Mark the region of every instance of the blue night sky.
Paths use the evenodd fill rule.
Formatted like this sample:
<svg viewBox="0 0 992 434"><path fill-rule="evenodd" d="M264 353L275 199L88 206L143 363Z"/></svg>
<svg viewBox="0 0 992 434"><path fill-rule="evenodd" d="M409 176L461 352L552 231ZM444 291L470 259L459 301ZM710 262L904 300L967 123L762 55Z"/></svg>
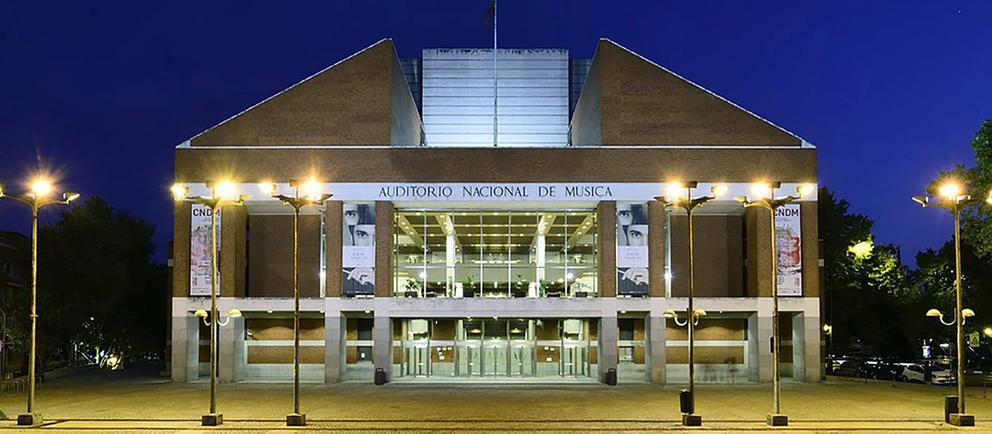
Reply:
<svg viewBox="0 0 992 434"><path fill-rule="evenodd" d="M906 262L919 249L936 246L950 235L950 219L934 211L921 211L910 201L939 170L973 162L969 141L982 120L992 116L992 3L985 0L870 2L549 1L502 0L499 15L501 47L567 47L573 57L591 57L598 37L610 38L805 138L819 148L820 181L876 221L877 241L900 244ZM40 163L59 172L62 186L101 197L157 225L158 258L163 259L172 224L169 193L175 145L197 133L385 36L393 38L401 57L417 57L422 48L491 46L491 28L482 23L488 0L426 1L252 2L204 1L163 5L146 2L46 2L6 0L0 7L0 180L13 189ZM0 203L0 229L28 232L29 214L12 203Z"/></svg>

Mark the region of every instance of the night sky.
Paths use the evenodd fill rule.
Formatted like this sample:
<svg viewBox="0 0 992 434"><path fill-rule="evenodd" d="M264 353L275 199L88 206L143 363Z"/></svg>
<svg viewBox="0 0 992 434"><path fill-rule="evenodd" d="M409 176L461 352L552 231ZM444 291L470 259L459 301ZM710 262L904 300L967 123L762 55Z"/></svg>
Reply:
<svg viewBox="0 0 992 434"><path fill-rule="evenodd" d="M960 163L973 164L969 141L982 120L992 116L992 2L982 1L681 2L559 1L502 0L499 13L501 48L568 48L572 57L591 57L598 37L610 38L795 133L819 147L820 181L876 221L877 241L900 244L906 262L920 249L937 246L951 234L949 219L934 210L921 210L910 201L938 171ZM169 191L176 144L383 37L392 37L401 57L418 57L422 48L491 46L491 27L482 23L488 0L418 1L260 2L203 1L160 5L149 2L49 2L5 0L0 7L0 181L13 191L39 165L58 172L61 186L103 198L157 225L157 257L163 260L172 225ZM0 201L0 229L28 232L28 212L10 201Z"/></svg>

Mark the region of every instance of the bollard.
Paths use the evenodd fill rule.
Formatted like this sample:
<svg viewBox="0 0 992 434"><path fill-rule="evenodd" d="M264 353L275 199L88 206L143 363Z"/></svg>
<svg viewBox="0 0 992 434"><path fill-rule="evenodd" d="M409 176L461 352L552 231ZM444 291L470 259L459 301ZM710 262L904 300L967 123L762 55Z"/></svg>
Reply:
<svg viewBox="0 0 992 434"><path fill-rule="evenodd" d="M387 380L386 379L386 374L383 368L376 368L374 375L374 384L378 386L386 384Z"/></svg>
<svg viewBox="0 0 992 434"><path fill-rule="evenodd" d="M605 378L605 384L612 386L617 386L617 372L615 368L610 368L607 372Z"/></svg>
<svg viewBox="0 0 992 434"><path fill-rule="evenodd" d="M692 393L687 389L681 389L679 394L680 402L680 412L683 414L690 414L694 413L694 405L692 397Z"/></svg>
<svg viewBox="0 0 992 434"><path fill-rule="evenodd" d="M950 415L958 413L958 397L954 395L945 396L944 407L944 417L945 423L950 423Z"/></svg>

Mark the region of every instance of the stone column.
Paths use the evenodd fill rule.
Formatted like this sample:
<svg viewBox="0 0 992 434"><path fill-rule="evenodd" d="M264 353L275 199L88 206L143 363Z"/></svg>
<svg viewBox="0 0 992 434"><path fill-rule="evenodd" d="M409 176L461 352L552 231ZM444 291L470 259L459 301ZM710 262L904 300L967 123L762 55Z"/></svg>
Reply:
<svg viewBox="0 0 992 434"><path fill-rule="evenodd" d="M393 361L392 353L393 349L393 338L392 321L387 312L378 309L374 311L373 338L373 366L376 370L381 368L385 371L387 381L391 381Z"/></svg>
<svg viewBox="0 0 992 434"><path fill-rule="evenodd" d="M653 315L649 313L645 320L647 336L646 337L647 349L646 353L647 359L647 371L648 381L654 384L664 385L667 381L667 359L666 352L667 330L667 324L664 318L659 315Z"/></svg>
<svg viewBox="0 0 992 434"><path fill-rule="evenodd" d="M597 208L598 234L598 253L597 264L599 270L598 274L599 296L613 298L617 296L616 279L616 201L601 201ZM614 356L616 350L614 337ZM616 321L614 312L614 327Z"/></svg>
<svg viewBox="0 0 992 434"><path fill-rule="evenodd" d="M244 318L230 318L228 323L223 326L219 326L218 359L219 380L223 383L228 383L243 380L247 369L247 362L245 340L245 322Z"/></svg>
<svg viewBox="0 0 992 434"><path fill-rule="evenodd" d="M195 381L199 376L199 319L185 312L178 312L172 318L172 341L171 364L171 375L172 381L181 383Z"/></svg>
<svg viewBox="0 0 992 434"><path fill-rule="evenodd" d="M649 226L648 230L649 252L649 297L665 297L667 281L664 277L665 273L667 250L666 240L667 236L666 231L666 211L660 202L653 200L648 203L648 222Z"/></svg>
<svg viewBox="0 0 992 434"><path fill-rule="evenodd" d="M324 361L325 373L325 383L336 383L342 380L346 367L346 333L347 329L346 316L338 312L328 312L328 316L325 317L325 357Z"/></svg>
<svg viewBox="0 0 992 434"><path fill-rule="evenodd" d="M795 381L804 381L805 377L805 335L803 315L802 313L791 314L791 323L792 331L791 335L792 351L792 376Z"/></svg>
<svg viewBox="0 0 992 434"><path fill-rule="evenodd" d="M759 339L758 313L753 313L748 316L747 323L747 335L745 368L747 372L748 381L755 382L759 382Z"/></svg>
<svg viewBox="0 0 992 434"><path fill-rule="evenodd" d="M376 224L375 245L375 286L374 293L375 297L393 297L393 274L392 270L393 250L393 216L394 208L392 202L378 200L375 204L375 220Z"/></svg>
<svg viewBox="0 0 992 434"><path fill-rule="evenodd" d="M759 309L756 315L756 331L758 382L773 382L773 365L774 359L771 347L772 328L771 299L759 300Z"/></svg>
<svg viewBox="0 0 992 434"><path fill-rule="evenodd" d="M343 201L328 201L326 205L324 217L324 233L325 241L324 246L325 250L324 254L326 271L325 276L325 297L340 297L342 293L342 247Z"/></svg>
<svg viewBox="0 0 992 434"><path fill-rule="evenodd" d="M616 369L618 360L618 324L616 312L603 314L599 321L598 340L598 373L599 381L605 383L607 373L609 369Z"/></svg>
<svg viewBox="0 0 992 434"><path fill-rule="evenodd" d="M794 377L798 380L808 382L819 382L823 377L823 365L821 357L821 335L822 331L819 317L808 313L800 313L793 320L793 347L802 346L803 350L794 354L794 364L801 359L804 366L801 372L794 366Z"/></svg>

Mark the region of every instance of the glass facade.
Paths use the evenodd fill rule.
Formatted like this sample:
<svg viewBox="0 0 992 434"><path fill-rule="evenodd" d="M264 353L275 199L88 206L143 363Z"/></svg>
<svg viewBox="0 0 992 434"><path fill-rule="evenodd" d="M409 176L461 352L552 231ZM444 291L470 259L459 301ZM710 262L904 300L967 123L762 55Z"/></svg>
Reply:
<svg viewBox="0 0 992 434"><path fill-rule="evenodd" d="M481 319L408 319L402 321L401 358L398 372L401 377L491 377L498 378L521 377L563 377L586 378L594 376L596 343L595 321L583 319L506 319L497 317Z"/></svg>
<svg viewBox="0 0 992 434"><path fill-rule="evenodd" d="M394 225L394 295L400 297L593 297L597 295L597 224L595 210L519 211L462 211L396 210Z"/></svg>

